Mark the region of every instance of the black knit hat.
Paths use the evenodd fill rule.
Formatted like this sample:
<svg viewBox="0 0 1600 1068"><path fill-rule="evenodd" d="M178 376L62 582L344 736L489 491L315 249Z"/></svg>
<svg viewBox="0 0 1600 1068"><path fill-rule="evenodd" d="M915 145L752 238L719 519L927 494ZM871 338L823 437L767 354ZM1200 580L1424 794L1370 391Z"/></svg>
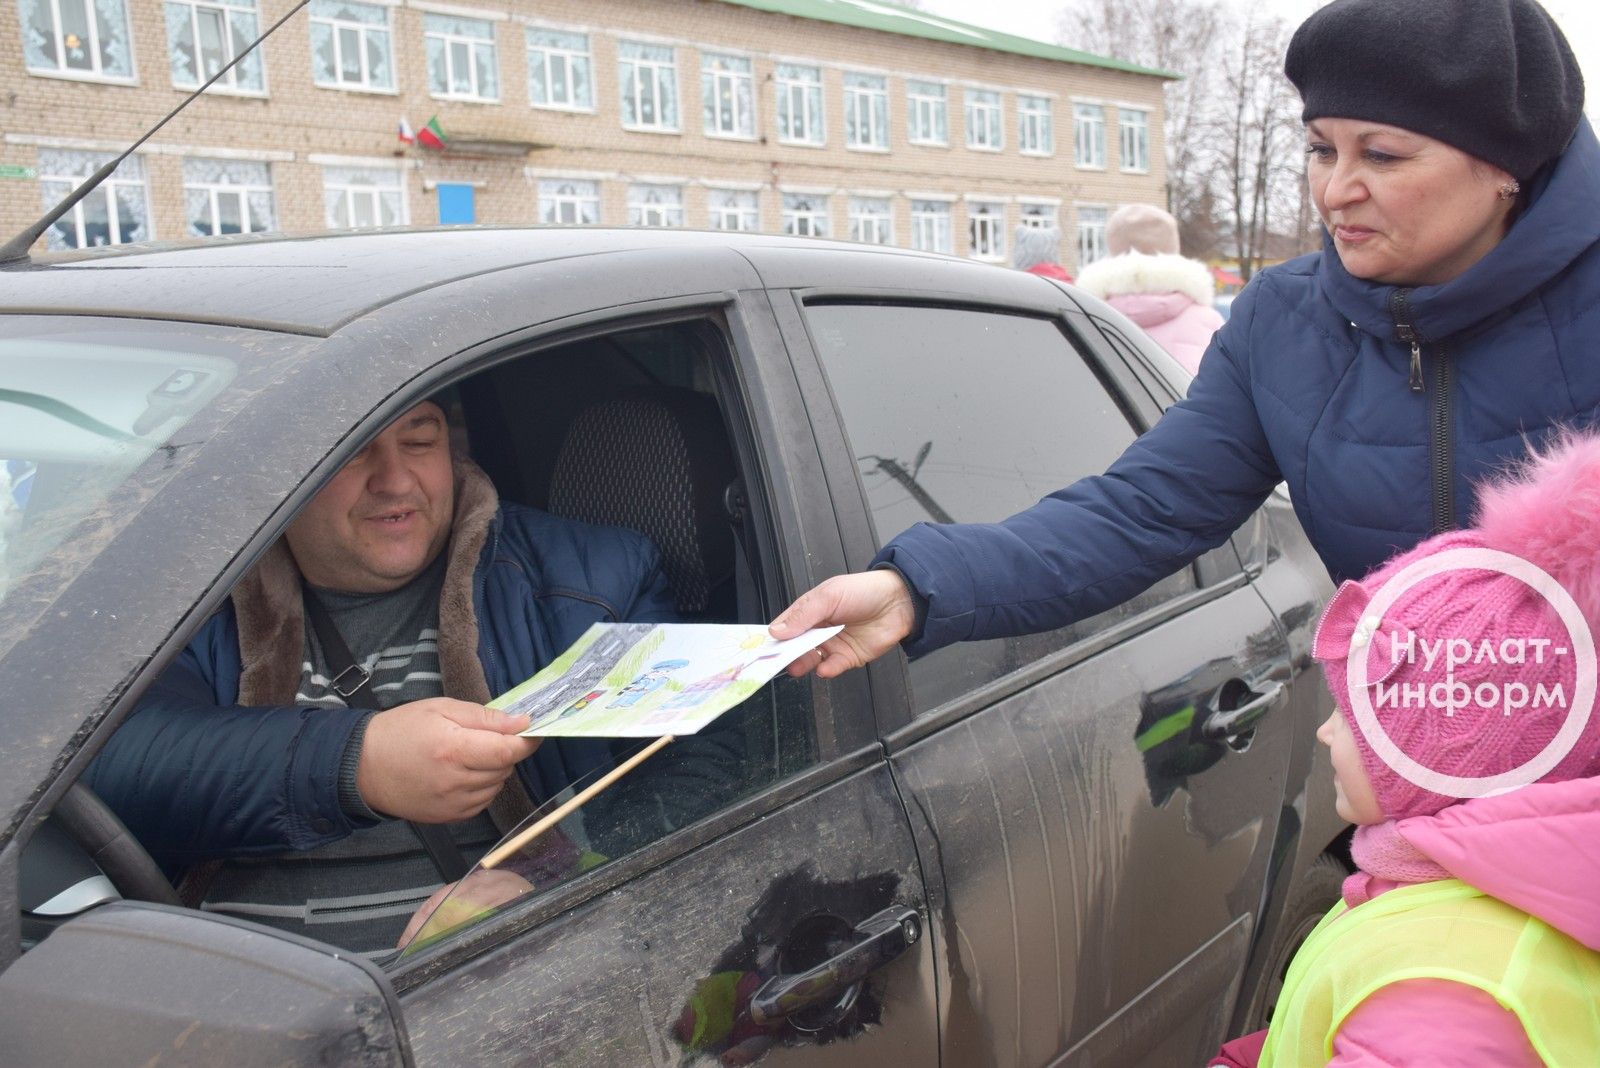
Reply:
<svg viewBox="0 0 1600 1068"><path fill-rule="evenodd" d="M1324 117L1364 119L1406 129L1447 143L1525 180L1564 150L1578 127L1584 102L1583 78L1568 42L1548 14L1533 0L1336 0L1309 17L1295 32L1287 54L1286 73L1304 99L1303 121Z"/></svg>

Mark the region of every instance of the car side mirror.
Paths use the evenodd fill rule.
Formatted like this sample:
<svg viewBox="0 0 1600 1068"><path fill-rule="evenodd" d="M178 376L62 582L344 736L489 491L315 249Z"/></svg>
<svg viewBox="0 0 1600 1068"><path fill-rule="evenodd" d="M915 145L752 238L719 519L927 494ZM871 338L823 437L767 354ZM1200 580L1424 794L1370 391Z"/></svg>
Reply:
<svg viewBox="0 0 1600 1068"><path fill-rule="evenodd" d="M398 1001L385 975L369 961L299 937L238 920L160 905L117 901L95 908L63 925L0 975L0 1027L8 1062L21 1064L306 1065L411 1066L412 1059Z"/></svg>

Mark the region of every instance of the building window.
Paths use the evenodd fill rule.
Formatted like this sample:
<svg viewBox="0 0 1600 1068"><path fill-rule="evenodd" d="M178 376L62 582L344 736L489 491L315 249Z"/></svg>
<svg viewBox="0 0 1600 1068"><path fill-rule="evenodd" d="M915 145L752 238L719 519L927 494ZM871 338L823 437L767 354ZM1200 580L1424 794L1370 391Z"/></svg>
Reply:
<svg viewBox="0 0 1600 1068"><path fill-rule="evenodd" d="M111 177L97 187L52 226L47 233L47 246L51 249L65 249L118 244L146 240L152 236L149 224L150 217L142 159L132 155L120 164ZM45 208L52 208L99 168L110 161L115 155L40 148L38 152L37 168Z"/></svg>
<svg viewBox="0 0 1600 1068"><path fill-rule="evenodd" d="M262 162L208 159L185 159L183 163L188 233L195 236L265 232L276 228L269 164Z"/></svg>
<svg viewBox="0 0 1600 1068"><path fill-rule="evenodd" d="M652 184L633 184L628 190L628 223L633 226L680 227L684 225L684 215L682 203L682 190L679 186Z"/></svg>
<svg viewBox="0 0 1600 1068"><path fill-rule="evenodd" d="M884 245L893 244L891 204L888 198L862 197L850 197L849 212L850 240L862 243Z"/></svg>
<svg viewBox="0 0 1600 1068"><path fill-rule="evenodd" d="M1107 255L1106 240L1106 228L1108 216L1108 209L1101 207L1079 207L1077 211L1078 217L1078 270Z"/></svg>
<svg viewBox="0 0 1600 1068"><path fill-rule="evenodd" d="M525 33L528 54L529 102L534 107L564 110L593 110L594 104L591 76L592 63L587 34L560 32L528 27Z"/></svg>
<svg viewBox="0 0 1600 1068"><path fill-rule="evenodd" d="M538 205L540 223L553 225L590 225L598 223L600 217L598 183L594 181L555 179L538 182Z"/></svg>
<svg viewBox="0 0 1600 1068"><path fill-rule="evenodd" d="M1054 153L1053 129L1050 99L1043 97L1019 95L1018 100L1019 128L1019 148L1022 153L1033 155L1050 155Z"/></svg>
<svg viewBox="0 0 1600 1068"><path fill-rule="evenodd" d="M782 232L789 235L815 237L829 237L829 216L826 196L811 194L784 194L782 202Z"/></svg>
<svg viewBox="0 0 1600 1068"><path fill-rule="evenodd" d="M25 66L31 72L113 79L132 79L133 69L127 13L122 0L19 0Z"/></svg>
<svg viewBox="0 0 1600 1068"><path fill-rule="evenodd" d="M664 132L677 132L679 128L677 83L674 48L667 46L649 45L622 40L618 43L620 88L623 126L630 129Z"/></svg>
<svg viewBox="0 0 1600 1068"><path fill-rule="evenodd" d="M887 79L882 76L845 72L844 77L844 94L846 139L847 147L856 149L887 150L889 121Z"/></svg>
<svg viewBox="0 0 1600 1068"><path fill-rule="evenodd" d="M1002 108L1000 92L987 90L967 90L965 96L966 144L968 148L990 151L998 151L1003 147Z"/></svg>
<svg viewBox="0 0 1600 1068"><path fill-rule="evenodd" d="M487 20L432 14L424 14L424 21L429 87L430 94L442 98L495 103L499 98L498 75L493 22Z"/></svg>
<svg viewBox="0 0 1600 1068"><path fill-rule="evenodd" d="M1058 221L1058 210L1054 205L1033 203L1024 203L1021 207L1021 222L1023 226L1042 229L1056 228Z"/></svg>
<svg viewBox="0 0 1600 1068"><path fill-rule="evenodd" d="M751 60L743 57L704 53L702 57L702 84L704 131L707 136L750 138L755 137L753 77Z"/></svg>
<svg viewBox="0 0 1600 1068"><path fill-rule="evenodd" d="M991 261L1004 261L1006 253L1005 207L1002 202L970 201L968 205L970 255L974 258Z"/></svg>
<svg viewBox="0 0 1600 1068"><path fill-rule="evenodd" d="M913 248L924 251L951 253L953 248L950 204L940 201L913 200L911 207L912 241Z"/></svg>
<svg viewBox="0 0 1600 1068"><path fill-rule="evenodd" d="M758 197L755 191L724 190L710 189L708 193L710 227L721 230L753 232L759 230Z"/></svg>
<svg viewBox="0 0 1600 1068"><path fill-rule="evenodd" d="M825 141L821 73L819 68L780 63L776 70L778 134L780 142L786 143L820 145Z"/></svg>
<svg viewBox="0 0 1600 1068"><path fill-rule="evenodd" d="M1125 171L1147 172L1149 168L1149 143L1148 116L1146 112L1119 109L1119 135L1121 158L1121 168Z"/></svg>
<svg viewBox="0 0 1600 1068"><path fill-rule="evenodd" d="M241 54L258 36L258 22L254 0L214 0L183 2L167 1L165 10L170 50L169 56L173 85L185 88L196 88ZM265 87L261 50L249 53L217 82L214 88L253 93L263 92Z"/></svg>
<svg viewBox="0 0 1600 1068"><path fill-rule="evenodd" d="M907 86L907 110L908 140L914 144L937 145L942 146L948 144L948 123L945 85L908 79Z"/></svg>
<svg viewBox="0 0 1600 1068"><path fill-rule="evenodd" d="M333 229L402 225L406 223L405 201L400 172L381 167L365 168L329 167L324 169L324 187L327 226Z"/></svg>
<svg viewBox="0 0 1600 1068"><path fill-rule="evenodd" d="M373 91L392 91L395 87L392 38L389 9L383 6L342 0L312 0L310 23L314 83L326 87Z"/></svg>
<svg viewBox="0 0 1600 1068"><path fill-rule="evenodd" d="M1103 106L1078 103L1074 107L1074 120L1076 147L1076 163L1078 167L1105 168L1105 115Z"/></svg>

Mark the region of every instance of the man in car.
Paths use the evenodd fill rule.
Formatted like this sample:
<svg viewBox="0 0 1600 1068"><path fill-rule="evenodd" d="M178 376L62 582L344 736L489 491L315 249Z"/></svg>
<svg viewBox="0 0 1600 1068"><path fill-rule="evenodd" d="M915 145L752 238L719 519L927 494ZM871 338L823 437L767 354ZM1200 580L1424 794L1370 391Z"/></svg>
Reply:
<svg viewBox="0 0 1600 1068"><path fill-rule="evenodd" d="M362 951L390 949L412 911L449 874L438 853L478 856L530 807L614 760L610 743L600 739L545 742L517 736L529 722L483 706L551 661L594 622L671 620L675 611L656 547L634 531L583 524L501 501L478 467L452 454L445 411L431 400L406 411L323 487L150 690L94 763L87 780L169 873L183 872L186 900Z"/></svg>

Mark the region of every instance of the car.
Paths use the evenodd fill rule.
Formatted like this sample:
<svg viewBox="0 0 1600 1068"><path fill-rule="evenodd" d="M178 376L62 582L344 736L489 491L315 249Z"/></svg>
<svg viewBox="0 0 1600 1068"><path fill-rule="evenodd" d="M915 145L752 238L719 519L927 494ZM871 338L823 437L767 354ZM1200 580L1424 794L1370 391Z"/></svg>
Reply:
<svg viewBox="0 0 1600 1068"><path fill-rule="evenodd" d="M0 1032L12 1063L712 1063L1173 1065L1198 1063L1229 1035L1262 1026L1292 949L1336 898L1343 867L1329 771L1312 734L1332 706L1308 655L1313 625L1331 584L1283 498L1275 495L1230 540L1126 604L1053 633L957 645L911 661L897 653L834 680L781 678L728 716L742 742L739 776L692 820L603 855L586 846L585 809L559 825L573 853L524 893L378 959L177 903L168 876L78 780L145 691L320 486L396 415L443 390L456 398L469 449L506 498L574 516L637 527L657 539L687 619L762 623L822 578L866 566L884 540L915 521L993 521L1106 464L1181 395L1182 370L1107 306L1064 283L949 257L808 239L647 229L471 228L241 239L44 254L0 271L0 458L29 492L12 495L0 555Z"/></svg>

